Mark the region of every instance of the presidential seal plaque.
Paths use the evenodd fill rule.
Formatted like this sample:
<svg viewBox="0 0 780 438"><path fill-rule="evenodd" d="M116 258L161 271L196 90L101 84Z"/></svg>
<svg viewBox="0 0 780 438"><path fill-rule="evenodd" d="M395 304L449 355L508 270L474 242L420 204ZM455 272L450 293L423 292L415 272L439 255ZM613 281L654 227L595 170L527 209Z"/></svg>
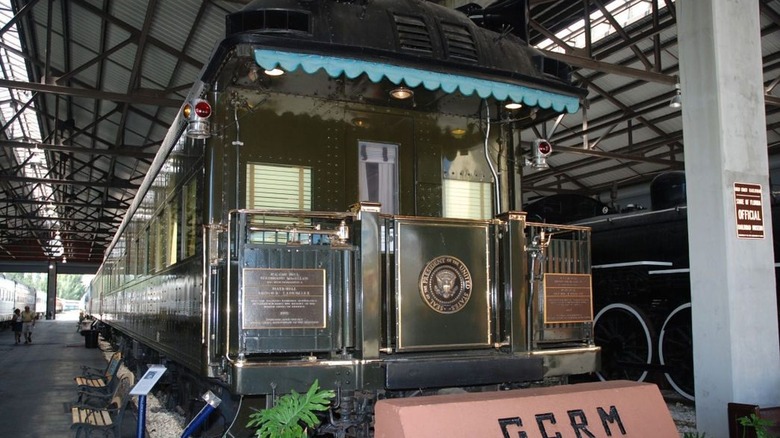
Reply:
<svg viewBox="0 0 780 438"><path fill-rule="evenodd" d="M440 256L433 259L426 264L421 274L419 282L419 289L423 300L434 311L444 314L451 314L460 311L468 302L471 296L472 288L472 278L467 266L458 258L450 256Z"/></svg>

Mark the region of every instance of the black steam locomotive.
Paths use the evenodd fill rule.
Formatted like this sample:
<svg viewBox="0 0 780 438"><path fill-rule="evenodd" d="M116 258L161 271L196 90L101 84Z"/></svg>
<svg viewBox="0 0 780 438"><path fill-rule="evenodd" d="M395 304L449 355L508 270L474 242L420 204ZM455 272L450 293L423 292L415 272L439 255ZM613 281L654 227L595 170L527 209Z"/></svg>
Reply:
<svg viewBox="0 0 780 438"><path fill-rule="evenodd" d="M684 172L668 172L657 176L650 185L651 208L617 212L607 205L588 197L573 195L556 195L538 200L525 207L530 220L552 220L591 227L593 288L595 309L594 332L596 344L602 347L602 366L596 375L603 380L623 379L642 381L660 376L680 395L690 400L694 400L694 384L687 214ZM772 207L773 230L779 230L780 211L775 203ZM780 249L776 238L774 242L776 259Z"/></svg>
<svg viewBox="0 0 780 438"><path fill-rule="evenodd" d="M305 391L315 379L339 396L320 432L343 436L369 436L374 400L435 393L444 389L479 391L518 387L534 381L596 371L600 349L593 344L588 228L526 222L525 214L511 211L521 202L512 175L519 157L519 127L562 111L576 111L582 90L569 86L566 67L541 57L516 35L482 29L459 12L421 0L316 1L270 0L256 1L227 19L227 36L217 48L171 128L92 286L93 310L116 336L132 340L126 359L142 368L147 363L166 363L167 388L183 403L210 389L223 399L222 410L234 413L270 406L278 394ZM522 104L521 109L507 110L506 103Z"/></svg>

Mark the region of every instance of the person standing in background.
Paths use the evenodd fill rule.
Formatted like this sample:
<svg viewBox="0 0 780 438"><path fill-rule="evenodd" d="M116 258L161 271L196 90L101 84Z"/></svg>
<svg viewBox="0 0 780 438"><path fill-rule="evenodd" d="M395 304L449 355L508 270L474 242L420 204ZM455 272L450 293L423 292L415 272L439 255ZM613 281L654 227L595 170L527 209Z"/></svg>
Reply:
<svg viewBox="0 0 780 438"><path fill-rule="evenodd" d="M17 345L20 344L23 325L21 314L18 308L14 310L12 318L12 329L14 333L15 337L15 342Z"/></svg>
<svg viewBox="0 0 780 438"><path fill-rule="evenodd" d="M32 342L31 336L33 328L35 324L35 314L31 311L29 306L25 306L25 310L21 314L23 325L23 333L25 337L25 344L28 344Z"/></svg>

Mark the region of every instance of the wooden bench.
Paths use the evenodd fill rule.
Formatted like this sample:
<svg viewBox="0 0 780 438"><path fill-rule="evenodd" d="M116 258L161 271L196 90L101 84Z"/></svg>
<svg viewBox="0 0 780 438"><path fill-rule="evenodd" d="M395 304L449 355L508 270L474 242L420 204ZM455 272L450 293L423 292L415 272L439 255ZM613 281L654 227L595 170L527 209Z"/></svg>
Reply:
<svg viewBox="0 0 780 438"><path fill-rule="evenodd" d="M767 427L767 432L772 436L780 436L780 407L768 407L762 408L757 405L737 403L728 403L728 412L729 438L756 438L757 436L755 428L741 425L739 419L743 417L748 417L752 414L763 420L773 421L772 425Z"/></svg>
<svg viewBox="0 0 780 438"><path fill-rule="evenodd" d="M97 377L106 376L109 372L112 366L116 362L121 362L122 357L122 353L120 351L116 351L111 357L109 361L104 368L92 367L86 366L82 366L82 374L77 377L93 378Z"/></svg>
<svg viewBox="0 0 780 438"><path fill-rule="evenodd" d="M121 353L115 353L104 371L99 375L93 375L87 374L74 377L75 382L80 388L97 389L104 390L108 388L111 380L115 378L119 370L121 363Z"/></svg>
<svg viewBox="0 0 780 438"><path fill-rule="evenodd" d="M76 431L76 438L83 436L88 437L94 432L99 430L104 437L110 431L114 437L119 438L121 434L122 421L131 398L130 391L132 384L132 377L128 375L121 378L111 399L105 406L100 407L79 403L75 404L71 407L72 419L71 429Z"/></svg>

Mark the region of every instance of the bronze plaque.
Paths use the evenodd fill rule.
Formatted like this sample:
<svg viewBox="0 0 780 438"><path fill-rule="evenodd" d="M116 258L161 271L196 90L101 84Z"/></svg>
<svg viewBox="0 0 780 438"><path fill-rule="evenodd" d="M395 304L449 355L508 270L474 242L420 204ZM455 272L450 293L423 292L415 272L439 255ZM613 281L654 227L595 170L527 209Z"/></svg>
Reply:
<svg viewBox="0 0 780 438"><path fill-rule="evenodd" d="M243 273L244 298L243 303L243 329L287 329L310 328L326 328L325 269L284 269L244 268Z"/></svg>
<svg viewBox="0 0 780 438"><path fill-rule="evenodd" d="M544 277L544 323L568 323L589 322L593 320L593 314L591 280L591 274L556 274L546 273Z"/></svg>

